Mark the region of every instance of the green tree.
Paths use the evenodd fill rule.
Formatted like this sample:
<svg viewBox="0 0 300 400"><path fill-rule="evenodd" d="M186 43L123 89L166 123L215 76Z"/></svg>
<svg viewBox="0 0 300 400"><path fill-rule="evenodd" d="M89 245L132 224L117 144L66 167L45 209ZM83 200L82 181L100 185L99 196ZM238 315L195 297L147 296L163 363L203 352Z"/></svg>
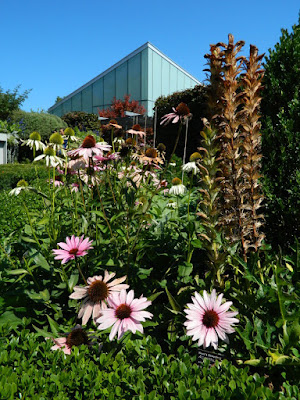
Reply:
<svg viewBox="0 0 300 400"><path fill-rule="evenodd" d="M20 84L13 90L8 90L4 92L0 85L0 118L1 120L5 120L11 116L13 112L14 111L20 108L20 107L27 98L31 90L26 90L22 93L19 92L20 88Z"/></svg>
<svg viewBox="0 0 300 400"><path fill-rule="evenodd" d="M266 198L267 238L272 244L286 247L294 243L295 237L300 237L300 110L299 104L300 76L300 16L298 24L294 25L291 34L283 28L281 38L273 50L269 50L269 54L266 58L265 66L264 88L262 106L263 140L262 144L263 158L263 168Z"/></svg>

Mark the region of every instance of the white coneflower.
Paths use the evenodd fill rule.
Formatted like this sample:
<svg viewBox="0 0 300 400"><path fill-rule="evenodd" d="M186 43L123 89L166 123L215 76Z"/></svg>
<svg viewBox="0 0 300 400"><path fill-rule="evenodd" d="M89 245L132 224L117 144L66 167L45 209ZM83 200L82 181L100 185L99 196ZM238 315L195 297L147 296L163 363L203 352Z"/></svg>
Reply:
<svg viewBox="0 0 300 400"><path fill-rule="evenodd" d="M19 195L21 191L29 191L33 189L35 189L27 184L29 183L23 179L17 183L17 184L16 188L12 189L9 193L10 196L15 195L15 196Z"/></svg>
<svg viewBox="0 0 300 400"><path fill-rule="evenodd" d="M170 188L169 193L175 195L181 195L185 193L187 189L186 188L182 183L181 179L176 177L172 181L172 185L174 185Z"/></svg>
<svg viewBox="0 0 300 400"><path fill-rule="evenodd" d="M26 145L26 146L30 147L30 149L40 150L42 151L46 148L45 144L41 141L41 135L37 132L35 131L30 134L29 139L25 140L21 140L22 144L22 146Z"/></svg>
<svg viewBox="0 0 300 400"><path fill-rule="evenodd" d="M195 162L194 161L190 162L192 161L189 162L182 166L182 170L185 172L193 172L193 174L196 174L200 172L200 171Z"/></svg>
<svg viewBox="0 0 300 400"><path fill-rule="evenodd" d="M63 165L63 160L57 156L55 150L50 146L49 146L43 151L45 152L41 155L35 158L34 161L38 161L44 158L45 158L46 163L47 167L51 166L55 168L56 167L59 165Z"/></svg>
<svg viewBox="0 0 300 400"><path fill-rule="evenodd" d="M50 136L49 141L49 142L54 151L59 153L60 154L66 155L66 151L63 148L64 140L62 136L59 132L55 132Z"/></svg>
<svg viewBox="0 0 300 400"><path fill-rule="evenodd" d="M71 141L72 142L77 142L81 140L75 136L75 133L73 129L69 127L67 127L64 131L63 138Z"/></svg>

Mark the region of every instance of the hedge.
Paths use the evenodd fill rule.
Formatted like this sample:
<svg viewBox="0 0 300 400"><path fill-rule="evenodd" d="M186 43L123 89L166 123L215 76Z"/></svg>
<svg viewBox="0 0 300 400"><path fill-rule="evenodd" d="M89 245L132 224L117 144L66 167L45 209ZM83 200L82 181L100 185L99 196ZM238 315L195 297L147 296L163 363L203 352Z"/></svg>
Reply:
<svg viewBox="0 0 300 400"><path fill-rule="evenodd" d="M193 116L189 124L187 148L187 156L196 151L198 146L200 146L200 132L203 127L202 121L201 119L206 116L206 87L202 85L198 85L193 88L185 90L181 92L176 92L166 97L162 96L157 99L154 106L157 107L157 137L156 144L162 142L167 146L167 154L170 154L173 148L177 134L178 124L174 124L170 123L165 126L161 126L160 122L163 115L173 112L172 107L176 108L178 104L182 102L187 104ZM183 156L184 142L184 133L182 133L177 148L176 154L181 157Z"/></svg>

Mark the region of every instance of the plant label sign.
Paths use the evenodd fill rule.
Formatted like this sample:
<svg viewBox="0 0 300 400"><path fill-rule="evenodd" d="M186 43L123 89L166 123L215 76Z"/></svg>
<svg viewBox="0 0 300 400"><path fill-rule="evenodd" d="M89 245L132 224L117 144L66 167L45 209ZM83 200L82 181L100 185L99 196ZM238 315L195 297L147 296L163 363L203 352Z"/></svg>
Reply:
<svg viewBox="0 0 300 400"><path fill-rule="evenodd" d="M210 351L199 349L198 350L198 364L203 364L205 358L207 358L209 360L210 364L214 364L218 359L218 361L222 361L224 358L224 356L219 353L219 354Z"/></svg>

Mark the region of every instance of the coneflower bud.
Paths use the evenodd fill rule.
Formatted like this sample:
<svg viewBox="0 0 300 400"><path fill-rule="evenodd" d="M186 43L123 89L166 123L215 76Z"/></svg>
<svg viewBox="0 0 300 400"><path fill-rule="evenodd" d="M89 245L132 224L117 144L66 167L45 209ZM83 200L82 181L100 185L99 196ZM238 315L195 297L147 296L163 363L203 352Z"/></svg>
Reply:
<svg viewBox="0 0 300 400"><path fill-rule="evenodd" d="M56 132L54 132L50 137L49 142L57 145L61 145L65 142L64 141L60 133Z"/></svg>
<svg viewBox="0 0 300 400"><path fill-rule="evenodd" d="M41 135L36 131L35 131L31 133L29 137L31 140L41 141Z"/></svg>
<svg viewBox="0 0 300 400"><path fill-rule="evenodd" d="M157 150L161 152L162 152L166 151L166 147L163 143L159 143L157 146Z"/></svg>

